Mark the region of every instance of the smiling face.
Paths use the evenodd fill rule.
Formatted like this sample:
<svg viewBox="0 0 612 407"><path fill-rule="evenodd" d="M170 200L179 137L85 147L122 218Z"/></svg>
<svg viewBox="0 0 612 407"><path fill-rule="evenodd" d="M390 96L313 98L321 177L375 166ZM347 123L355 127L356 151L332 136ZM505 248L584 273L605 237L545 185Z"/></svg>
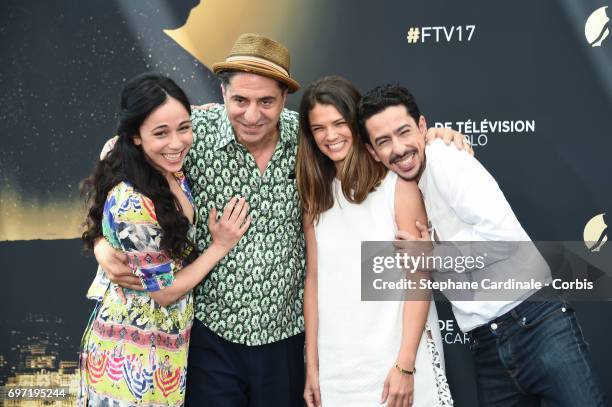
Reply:
<svg viewBox="0 0 612 407"><path fill-rule="evenodd" d="M139 128L139 135L134 137L134 144L142 146L143 151L149 162L166 176L181 170L184 159L193 142L193 138L189 113L183 105L174 98L168 97L166 101L150 113Z"/></svg>
<svg viewBox="0 0 612 407"><path fill-rule="evenodd" d="M332 105L316 103L309 113L309 123L311 132L317 146L322 153L335 163L337 173L341 172L342 165L353 144L353 136L350 128L347 122L337 109Z"/></svg>
<svg viewBox="0 0 612 407"><path fill-rule="evenodd" d="M266 143L276 135L281 112L284 107L287 92L282 90L276 80L259 75L248 73L238 73L233 75L228 85L222 86L222 93L229 120L239 141L247 147L252 146L256 147Z"/></svg>
<svg viewBox="0 0 612 407"><path fill-rule="evenodd" d="M420 115L418 123L408 113L406 107L402 105L393 105L367 119L365 125L371 145L367 145L368 150L373 157L392 171L396 172L400 177L406 180L418 179L424 167L425 154L424 153L427 125L424 117Z"/></svg>

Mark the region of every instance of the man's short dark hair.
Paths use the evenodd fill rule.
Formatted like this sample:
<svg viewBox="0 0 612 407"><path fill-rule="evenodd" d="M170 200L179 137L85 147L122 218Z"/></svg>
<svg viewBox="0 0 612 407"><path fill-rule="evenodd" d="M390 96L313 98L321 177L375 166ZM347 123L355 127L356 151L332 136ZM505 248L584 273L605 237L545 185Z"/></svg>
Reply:
<svg viewBox="0 0 612 407"><path fill-rule="evenodd" d="M221 82L224 86L230 85L229 84L233 76L240 73L244 73L243 71L235 70L225 70L217 73L217 77ZM282 93L289 90L288 89L288 85L277 80L275 80L279 86L280 89ZM264 75L259 75L262 76Z"/></svg>
<svg viewBox="0 0 612 407"><path fill-rule="evenodd" d="M419 119L421 115L420 110L413 95L405 88L397 84L388 84L376 87L365 94L360 100L358 110L360 134L364 143L371 144L365 124L368 119L373 116L392 106L402 105L406 107L408 114L418 123Z"/></svg>

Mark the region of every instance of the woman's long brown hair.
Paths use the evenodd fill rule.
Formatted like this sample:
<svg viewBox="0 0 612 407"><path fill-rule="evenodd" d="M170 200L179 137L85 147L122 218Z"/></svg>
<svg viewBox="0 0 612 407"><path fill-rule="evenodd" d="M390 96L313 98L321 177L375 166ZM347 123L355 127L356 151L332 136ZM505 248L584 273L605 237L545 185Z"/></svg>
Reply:
<svg viewBox="0 0 612 407"><path fill-rule="evenodd" d="M357 106L361 96L358 90L347 80L338 76L329 76L321 79L308 86L302 97L299 110L300 133L298 145L296 168L296 178L302 206L307 219L316 222L321 214L332 207L334 203L332 185L336 172L334 162L323 154L316 144L310 127L309 114L316 104L329 105L334 106L347 122L352 134L352 146L343 163L342 172L339 176L342 191L347 200L354 203L360 203L364 201L369 193L375 189L386 174L386 168L371 157L359 136L358 127Z"/></svg>

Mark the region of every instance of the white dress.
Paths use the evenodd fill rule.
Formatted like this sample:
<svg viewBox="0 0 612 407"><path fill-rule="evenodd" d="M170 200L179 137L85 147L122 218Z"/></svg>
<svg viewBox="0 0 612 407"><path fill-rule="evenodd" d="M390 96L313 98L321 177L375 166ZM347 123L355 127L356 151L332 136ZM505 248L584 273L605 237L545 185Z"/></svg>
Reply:
<svg viewBox="0 0 612 407"><path fill-rule="evenodd" d="M398 301L361 301L361 241L390 241L394 239L396 228L394 210L394 199L397 174L390 172L376 190L370 194L364 202L358 205L348 202L342 193L339 181L334 180L334 206L322 214L315 225L318 265L318 342L320 387L323 407L358 406L370 407L379 405L385 379L390 368L394 366L400 347L402 331L403 302ZM442 344L435 303L431 302L425 330L421 338L416 359L414 406L452 406L452 400L444 371Z"/></svg>

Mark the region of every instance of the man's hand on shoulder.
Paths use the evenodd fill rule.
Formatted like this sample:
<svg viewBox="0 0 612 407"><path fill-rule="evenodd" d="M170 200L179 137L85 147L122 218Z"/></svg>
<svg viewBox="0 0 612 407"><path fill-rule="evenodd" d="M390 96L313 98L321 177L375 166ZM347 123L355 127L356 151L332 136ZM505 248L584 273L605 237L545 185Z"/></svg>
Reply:
<svg viewBox="0 0 612 407"><path fill-rule="evenodd" d="M106 157L114 147L118 139L117 135L109 139L104 145L100 153L100 160L102 160L106 158Z"/></svg>

